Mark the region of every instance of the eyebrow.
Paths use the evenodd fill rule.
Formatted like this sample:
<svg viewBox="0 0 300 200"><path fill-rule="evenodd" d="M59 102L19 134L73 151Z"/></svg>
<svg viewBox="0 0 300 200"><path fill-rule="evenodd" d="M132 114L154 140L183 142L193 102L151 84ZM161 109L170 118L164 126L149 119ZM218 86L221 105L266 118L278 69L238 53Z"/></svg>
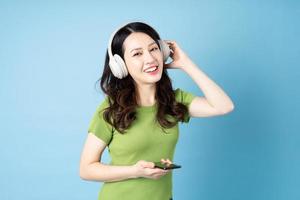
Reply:
<svg viewBox="0 0 300 200"><path fill-rule="evenodd" d="M140 46L139 48L135 48L130 51L130 53L135 50L142 49ZM155 43L157 43L155 41L151 43L147 46L150 46L154 44Z"/></svg>

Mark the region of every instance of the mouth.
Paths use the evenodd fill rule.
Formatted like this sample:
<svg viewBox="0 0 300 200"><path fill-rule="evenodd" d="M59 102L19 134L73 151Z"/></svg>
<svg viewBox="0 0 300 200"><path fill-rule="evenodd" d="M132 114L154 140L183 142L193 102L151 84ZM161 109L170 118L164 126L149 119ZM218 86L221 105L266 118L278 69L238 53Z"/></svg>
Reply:
<svg viewBox="0 0 300 200"><path fill-rule="evenodd" d="M158 70L158 68L159 70L158 65L154 65L156 66L152 66L144 70L145 73L151 74L155 74Z"/></svg>

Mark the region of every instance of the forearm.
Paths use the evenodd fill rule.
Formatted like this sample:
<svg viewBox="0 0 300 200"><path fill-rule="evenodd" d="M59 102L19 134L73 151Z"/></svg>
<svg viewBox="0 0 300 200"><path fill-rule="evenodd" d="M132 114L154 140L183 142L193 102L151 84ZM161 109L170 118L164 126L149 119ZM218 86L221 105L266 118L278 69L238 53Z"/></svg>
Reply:
<svg viewBox="0 0 300 200"><path fill-rule="evenodd" d="M111 182L124 180L133 178L137 178L135 168L132 166L117 166L107 165L99 162L95 162L95 163L90 164L80 169L80 177L85 180L95 181L106 182Z"/></svg>
<svg viewBox="0 0 300 200"><path fill-rule="evenodd" d="M233 102L231 100L223 90L203 72L199 69L197 65L190 60L186 66L182 68L195 82L202 91L210 105L216 108L217 109L225 112L229 110L232 110L234 106Z"/></svg>

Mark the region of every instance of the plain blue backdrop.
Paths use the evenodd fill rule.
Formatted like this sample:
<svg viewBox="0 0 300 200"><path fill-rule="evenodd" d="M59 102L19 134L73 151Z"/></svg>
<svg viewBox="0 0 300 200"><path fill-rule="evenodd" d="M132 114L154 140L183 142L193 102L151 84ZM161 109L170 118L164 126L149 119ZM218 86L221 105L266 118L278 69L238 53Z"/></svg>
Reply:
<svg viewBox="0 0 300 200"><path fill-rule="evenodd" d="M224 0L165 1L154 0L144 1L0 1L0 115L1 123L0 154L1 158L0 173L0 200L24 199L29 200L77 200L96 199L102 183L84 181L79 178L79 159L91 117L103 96L99 88L95 88L95 83L100 76L103 68L105 52L110 34L121 24L128 21L141 20L147 22L157 30L162 38L176 40L181 47L205 73L225 90L235 104L235 110L228 115L208 118L192 118L189 124L180 124L181 132L175 155L174 162L183 165L182 169L174 171L174 199L237 200L300 200L300 173L299 98L300 56L299 29L300 6L299 1L285 0L264 1L252 0ZM204 95L188 75L179 70L168 70L175 88L179 87L197 95ZM106 150L102 161L109 162L110 158Z"/></svg>

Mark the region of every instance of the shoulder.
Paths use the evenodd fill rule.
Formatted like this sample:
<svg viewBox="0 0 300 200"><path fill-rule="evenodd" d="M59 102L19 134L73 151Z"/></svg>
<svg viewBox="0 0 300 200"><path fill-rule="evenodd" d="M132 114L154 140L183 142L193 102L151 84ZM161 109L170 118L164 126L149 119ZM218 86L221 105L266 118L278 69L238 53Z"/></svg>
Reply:
<svg viewBox="0 0 300 200"><path fill-rule="evenodd" d="M99 104L89 124L88 131L88 132L93 134L97 136L97 137L101 139L108 145L112 137L113 129L111 125L104 119L103 115L105 108L109 107L109 102L107 97L105 97Z"/></svg>
<svg viewBox="0 0 300 200"><path fill-rule="evenodd" d="M176 101L182 103L186 105L189 105L191 102L196 96L190 92L184 90L180 88L178 88L174 90L175 97Z"/></svg>
<svg viewBox="0 0 300 200"><path fill-rule="evenodd" d="M109 99L108 98L110 97L106 96L105 96L103 100L98 104L97 109L98 112L101 112L110 106L109 103Z"/></svg>

